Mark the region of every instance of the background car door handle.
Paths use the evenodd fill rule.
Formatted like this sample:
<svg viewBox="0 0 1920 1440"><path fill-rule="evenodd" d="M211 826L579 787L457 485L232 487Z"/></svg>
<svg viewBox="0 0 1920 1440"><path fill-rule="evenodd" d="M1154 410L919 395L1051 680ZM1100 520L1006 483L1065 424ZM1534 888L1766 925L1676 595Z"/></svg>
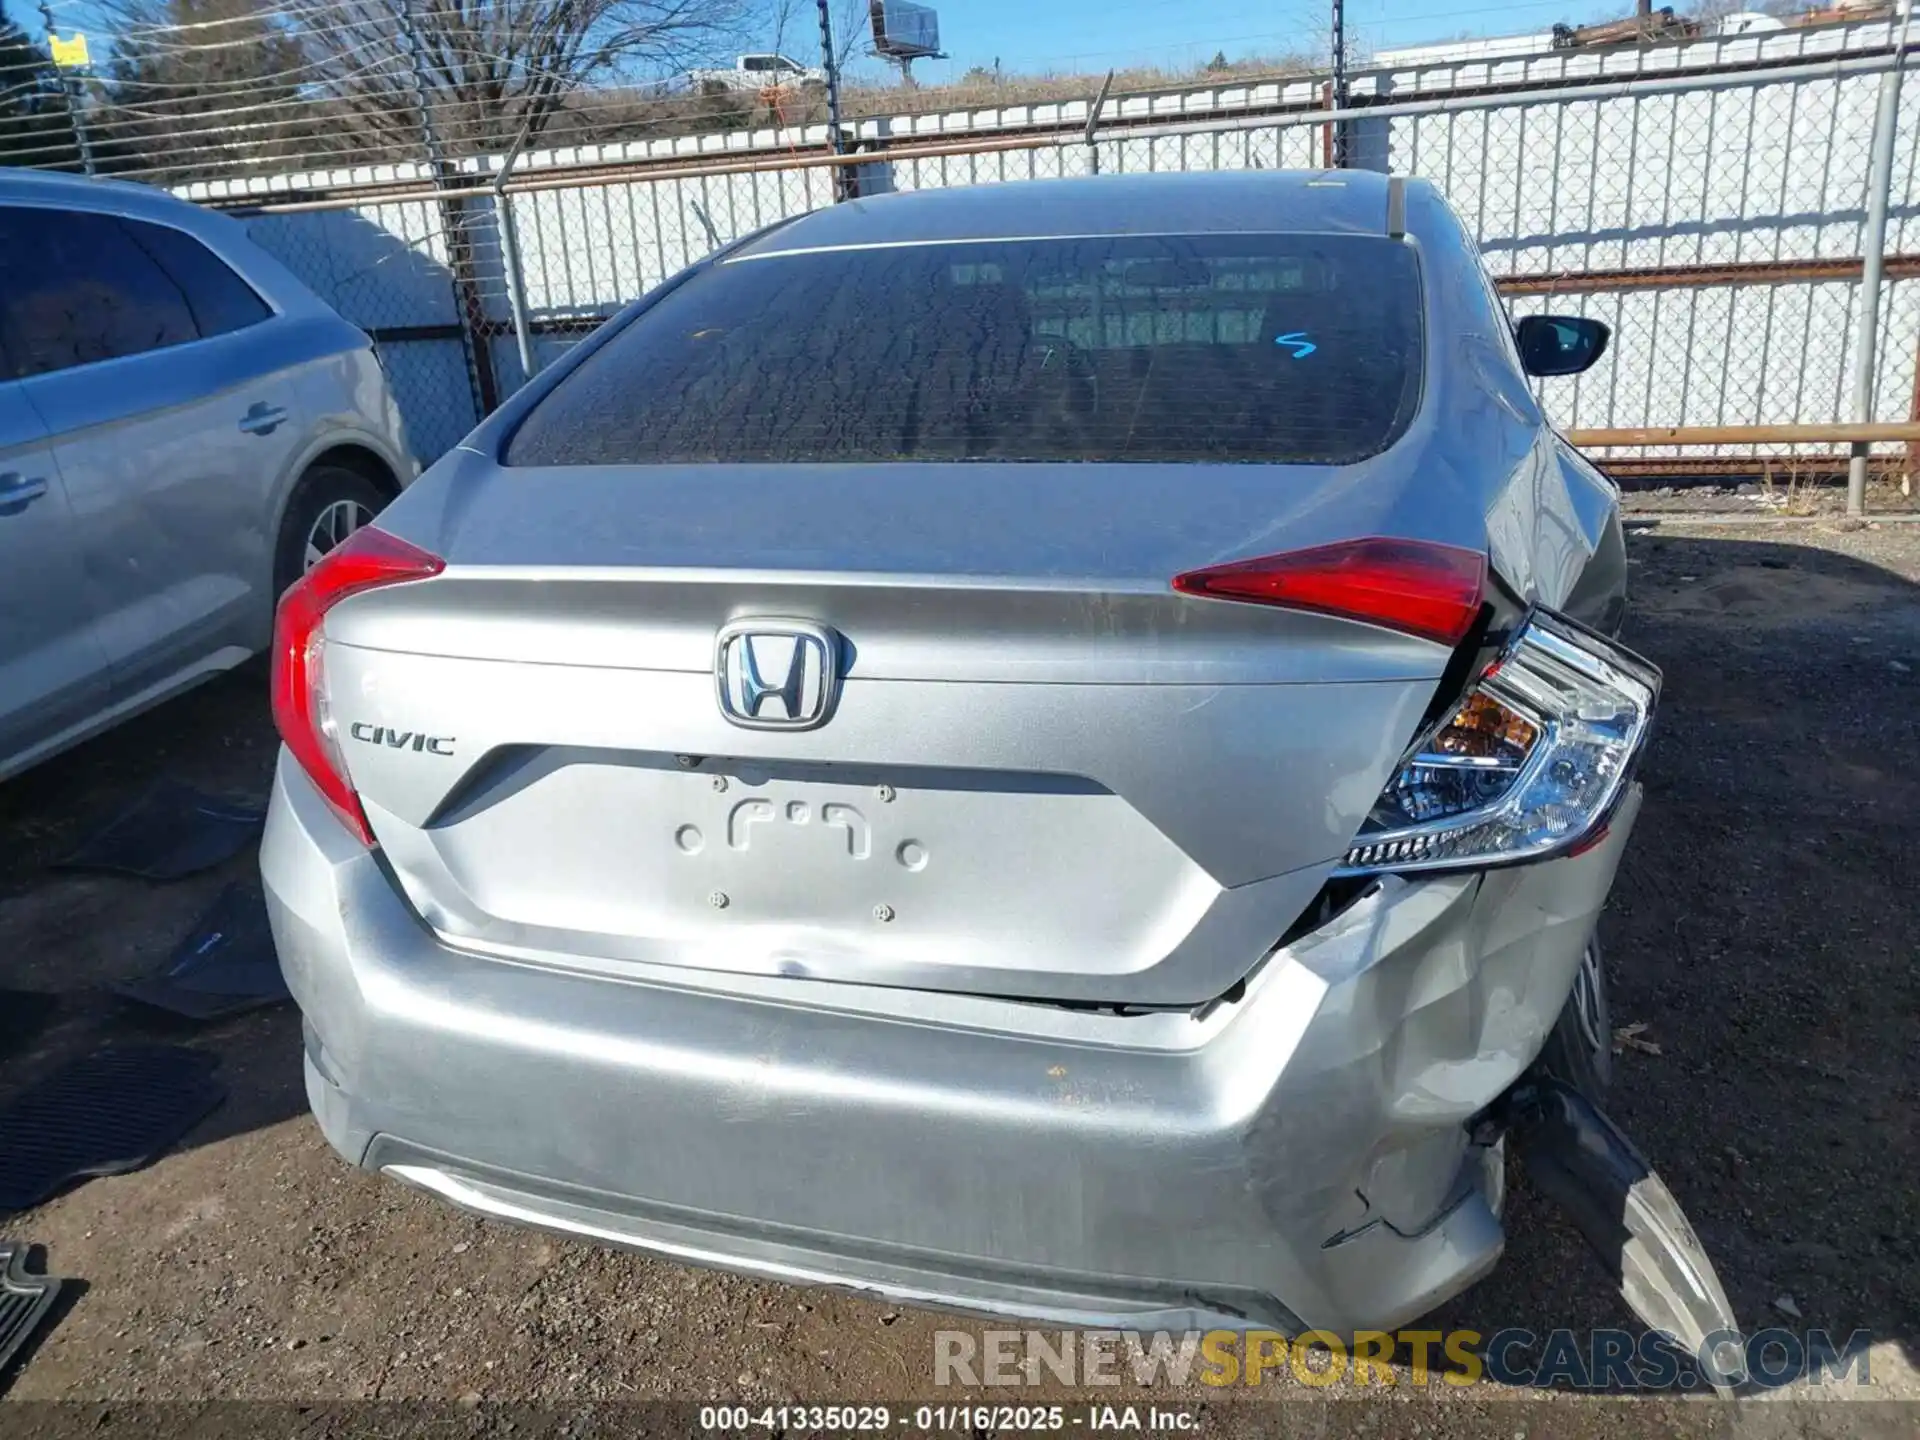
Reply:
<svg viewBox="0 0 1920 1440"><path fill-rule="evenodd" d="M29 478L15 472L0 474L0 517L16 515L24 511L31 502L46 494L49 488L48 482L41 478Z"/></svg>
<svg viewBox="0 0 1920 1440"><path fill-rule="evenodd" d="M283 407L271 406L263 402L255 402L238 423L242 431L262 436L271 434L286 418L286 411Z"/></svg>

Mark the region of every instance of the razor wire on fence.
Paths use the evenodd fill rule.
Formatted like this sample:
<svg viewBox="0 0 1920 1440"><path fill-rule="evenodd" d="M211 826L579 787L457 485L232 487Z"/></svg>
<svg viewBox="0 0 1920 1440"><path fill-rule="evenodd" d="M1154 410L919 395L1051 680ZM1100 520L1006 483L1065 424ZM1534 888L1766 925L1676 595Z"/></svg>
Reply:
<svg viewBox="0 0 1920 1440"><path fill-rule="evenodd" d="M1904 475L1920 429L1868 447L1853 434L1863 422L1920 423L1920 83L1904 76L1905 22L1888 20L1765 34L1353 73L1343 109L1328 109L1327 79L1284 61L1270 74L1213 74L1206 85L1142 93L1084 81L1079 98L1039 88L1016 103L952 110L842 103L842 125L817 84L743 95L640 78L713 37L744 0L593 0L600 23L655 21L621 56L595 58L543 31L560 10L542 0L94 0L127 15L111 53L80 80L0 31L0 160L145 178L245 215L255 239L376 340L422 457L436 457L519 385L623 305L702 256L767 225L849 196L1095 173L1353 167L1429 178L1462 214L1512 312L1590 314L1613 327L1610 352L1586 375L1538 382L1546 412L1615 471L1816 473L1860 456ZM849 5L790 4L794 18L829 12L816 43L823 63L845 58Z"/></svg>

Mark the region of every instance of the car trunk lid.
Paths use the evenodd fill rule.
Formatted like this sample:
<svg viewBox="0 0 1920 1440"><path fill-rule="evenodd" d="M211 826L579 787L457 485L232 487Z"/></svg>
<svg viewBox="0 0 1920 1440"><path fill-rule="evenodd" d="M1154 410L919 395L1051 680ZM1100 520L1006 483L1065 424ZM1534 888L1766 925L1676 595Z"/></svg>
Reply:
<svg viewBox="0 0 1920 1440"><path fill-rule="evenodd" d="M1095 1003L1175 1006L1210 999L1246 973L1320 889L1412 734L1449 657L1445 646L1347 619L1175 594L1171 576L1209 563L1395 530L1411 465L1393 452L1356 467L1212 466L1202 495L1188 467L1165 465L758 466L502 469L466 454L434 471L385 523L447 561L438 579L354 596L327 616L326 670L347 767L394 876L422 915L450 943L536 961L617 969L635 962ZM800 729L745 728L724 713L715 639L727 626L774 633L793 621L828 629L841 688L823 723ZM776 643L766 666L784 680L786 649Z"/></svg>

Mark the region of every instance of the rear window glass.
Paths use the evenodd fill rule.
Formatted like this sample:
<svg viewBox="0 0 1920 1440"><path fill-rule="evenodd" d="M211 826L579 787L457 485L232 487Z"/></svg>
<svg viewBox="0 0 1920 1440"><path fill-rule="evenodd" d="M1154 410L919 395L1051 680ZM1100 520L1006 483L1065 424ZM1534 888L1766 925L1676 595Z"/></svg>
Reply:
<svg viewBox="0 0 1920 1440"><path fill-rule="evenodd" d="M1403 431L1419 403L1423 309L1413 249L1386 238L1267 235L1111 237L915 245L735 259L690 279L633 320L534 407L508 445L513 465L934 461L1193 461L1344 464L1378 453Z"/></svg>

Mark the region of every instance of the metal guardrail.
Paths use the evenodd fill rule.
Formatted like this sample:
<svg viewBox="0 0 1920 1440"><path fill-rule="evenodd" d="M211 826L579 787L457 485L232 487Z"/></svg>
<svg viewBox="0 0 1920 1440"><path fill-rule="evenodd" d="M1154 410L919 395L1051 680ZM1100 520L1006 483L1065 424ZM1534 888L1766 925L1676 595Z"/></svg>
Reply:
<svg viewBox="0 0 1920 1440"><path fill-rule="evenodd" d="M1580 448L1616 446L1693 446L1767 444L1868 444L1884 442L1920 443L1920 422L1861 423L1589 428L1571 428L1562 432L1568 442Z"/></svg>

